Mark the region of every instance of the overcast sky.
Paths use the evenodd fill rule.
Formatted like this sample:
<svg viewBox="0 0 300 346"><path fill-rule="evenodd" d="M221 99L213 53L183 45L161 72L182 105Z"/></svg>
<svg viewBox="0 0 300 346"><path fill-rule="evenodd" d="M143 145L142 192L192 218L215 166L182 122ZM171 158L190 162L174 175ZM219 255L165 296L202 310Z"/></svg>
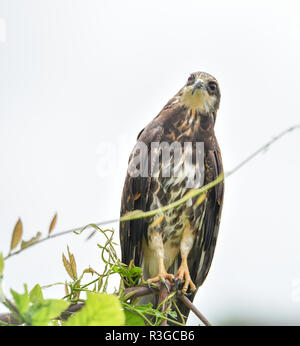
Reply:
<svg viewBox="0 0 300 346"><path fill-rule="evenodd" d="M132 1L0 0L0 251L7 255L12 231L17 219L21 216L24 226L24 238L29 239L39 230L46 236L51 217L58 211L57 231L118 217L128 157L140 130L156 116L163 106L184 84L190 72L207 71L218 79L222 95L215 131L222 151L225 170L230 170L250 153L285 128L300 122L299 78L300 40L299 1L156 1ZM300 132L295 131L274 144L270 150L227 179L222 221L214 260L208 277L195 300L197 306L213 325L225 323L284 324L300 324L300 263L299 190L300 162L299 158ZM85 236L71 235L46 242L6 261L4 288L7 294L10 287L20 291L25 281L31 288L35 283L48 284L68 279L60 257L68 243L81 271L90 265L101 271L100 253L97 247L98 236L86 243ZM56 286L45 291L46 296L58 298L64 295L63 287ZM191 313L188 324L199 323ZM118 241L118 224L111 224L115 228Z"/></svg>

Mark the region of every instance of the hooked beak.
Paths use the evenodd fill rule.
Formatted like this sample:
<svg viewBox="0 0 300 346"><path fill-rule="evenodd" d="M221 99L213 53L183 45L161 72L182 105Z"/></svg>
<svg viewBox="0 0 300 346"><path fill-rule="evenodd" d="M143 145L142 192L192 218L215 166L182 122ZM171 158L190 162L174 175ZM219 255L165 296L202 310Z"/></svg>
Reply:
<svg viewBox="0 0 300 346"><path fill-rule="evenodd" d="M197 89L201 89L203 87L203 83L201 81L197 81L192 90L192 96Z"/></svg>

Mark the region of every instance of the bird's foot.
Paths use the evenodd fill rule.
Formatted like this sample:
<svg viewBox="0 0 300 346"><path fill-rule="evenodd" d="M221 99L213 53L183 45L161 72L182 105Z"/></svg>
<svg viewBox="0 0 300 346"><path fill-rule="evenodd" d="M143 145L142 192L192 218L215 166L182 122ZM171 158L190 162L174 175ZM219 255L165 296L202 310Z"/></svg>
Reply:
<svg viewBox="0 0 300 346"><path fill-rule="evenodd" d="M152 283L160 282L161 283L166 287L168 292L170 292L170 288L169 288L167 283L166 280L170 280L168 281L173 282L174 280L174 275L172 274L170 274L164 271L164 272L159 273L156 277L148 279L147 282L149 286Z"/></svg>
<svg viewBox="0 0 300 346"><path fill-rule="evenodd" d="M180 268L179 268L175 277L175 284L177 289L178 289L178 285L183 281L184 281L184 285L182 289L182 293L185 294L190 286L191 291L195 291L196 290L196 286L195 285L191 279L189 271L187 264L181 264Z"/></svg>

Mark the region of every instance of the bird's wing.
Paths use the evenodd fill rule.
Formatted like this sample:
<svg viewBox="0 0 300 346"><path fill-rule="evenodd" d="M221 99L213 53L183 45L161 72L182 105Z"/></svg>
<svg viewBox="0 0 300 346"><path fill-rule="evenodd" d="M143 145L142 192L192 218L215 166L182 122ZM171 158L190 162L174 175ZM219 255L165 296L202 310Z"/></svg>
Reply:
<svg viewBox="0 0 300 346"><path fill-rule="evenodd" d="M154 179L151 179L151 174L148 174L148 177L133 177L128 173L125 180L121 202L121 216L129 212L135 210L141 210L146 211L150 209L153 193L156 187ZM142 266L143 255L142 251L143 237L147 243L147 232L149 219L143 219L120 222L120 238L122 257L122 262L128 265L132 258L136 266ZM164 128L169 126L168 119L177 117L179 118L185 116L181 113L186 110L183 106L176 102L176 98L172 98L163 108L161 112L140 132L137 139L137 143L142 142L148 147L148 154L151 149L151 142L160 142L168 139L168 135L165 133ZM135 147L130 155L128 167L134 166L134 159L137 154L137 147ZM151 166L151 156L148 155L148 170Z"/></svg>
<svg viewBox="0 0 300 346"><path fill-rule="evenodd" d="M142 251L143 237L147 242L147 236L148 222L146 218L136 220L120 222L120 239L122 255L122 262L128 264L133 258L135 266L142 266L142 262L143 256ZM121 202L121 215L124 215L129 212L135 210L140 210L147 211L151 202L152 193L150 193L153 184L151 184L152 180L150 174L146 177L136 176L138 177L133 177L127 172ZM134 161L135 157L139 154L138 147L139 142L143 142L147 146L148 154L151 148L151 142L159 142L163 134L163 127L161 126L154 120L144 129L139 134L137 144L133 150L129 159L128 172L135 165ZM150 155L147 155L148 164L150 168Z"/></svg>
<svg viewBox="0 0 300 346"><path fill-rule="evenodd" d="M223 182L217 185L208 191L206 203L204 205L204 216L201 228L196 232L196 236L193 248L189 256L189 266L191 277L197 287L201 286L205 279L210 268L213 257L217 239L223 202L223 195L224 185ZM216 179L223 171L221 155L217 144L213 150L208 150L206 154L205 165L206 163L205 184L206 184Z"/></svg>
<svg viewBox="0 0 300 346"><path fill-rule="evenodd" d="M205 213L201 227L196 234L194 245L188 257L188 265L192 281L193 281L198 289L204 281L210 268L214 253L219 227L222 208L224 186L222 182L208 191L206 202L200 205L199 212L201 213ZM214 180L223 172L221 155L218 147L214 150L209 150L206 154L206 171L205 184L206 184ZM184 316L188 316L190 309L181 301L177 301L177 305L180 311ZM190 293L189 298L192 303L197 291L195 291ZM177 321L181 322L180 316L177 316Z"/></svg>

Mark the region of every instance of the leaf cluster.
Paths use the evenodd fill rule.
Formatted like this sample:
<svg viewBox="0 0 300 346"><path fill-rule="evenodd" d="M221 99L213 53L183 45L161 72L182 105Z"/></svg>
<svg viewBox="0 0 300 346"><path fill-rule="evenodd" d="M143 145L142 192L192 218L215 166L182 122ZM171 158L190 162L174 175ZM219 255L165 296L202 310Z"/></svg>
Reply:
<svg viewBox="0 0 300 346"><path fill-rule="evenodd" d="M154 308L152 303L141 304L140 298L133 299L134 291L126 295L126 288L145 284L142 275L142 268L136 267L132 261L128 266L122 263L118 257L116 249L117 244L113 241L114 231L110 229L103 230L93 223L80 230L79 234L88 228L92 228L101 234L101 242L97 244L104 269L100 273L91 267L84 269L79 276L78 267L74 255L67 246L67 253L62 255L62 262L69 278L63 283L59 282L42 287L38 284L29 291L27 285L24 285L24 293L19 293L10 289L12 299L7 299L1 289L1 281L3 276L4 262L3 254L0 254L0 293L1 301L10 311L17 324L28 325L55 326L62 325L66 326L97 325L120 325L133 326L158 325L164 320L176 322L177 313L172 309L170 304L167 310L162 312L159 308ZM63 284L65 293L61 299L44 299L43 290L56 284ZM19 218L13 233L10 251L16 248L22 237L22 223ZM108 292L108 283L112 275L117 275L120 279L119 289L111 293ZM70 312L69 307L75 304L82 304L80 311ZM50 224L49 235L52 231L57 219L56 214ZM91 275L92 279L86 283L83 283L85 275ZM170 303L173 297L169 296Z"/></svg>

